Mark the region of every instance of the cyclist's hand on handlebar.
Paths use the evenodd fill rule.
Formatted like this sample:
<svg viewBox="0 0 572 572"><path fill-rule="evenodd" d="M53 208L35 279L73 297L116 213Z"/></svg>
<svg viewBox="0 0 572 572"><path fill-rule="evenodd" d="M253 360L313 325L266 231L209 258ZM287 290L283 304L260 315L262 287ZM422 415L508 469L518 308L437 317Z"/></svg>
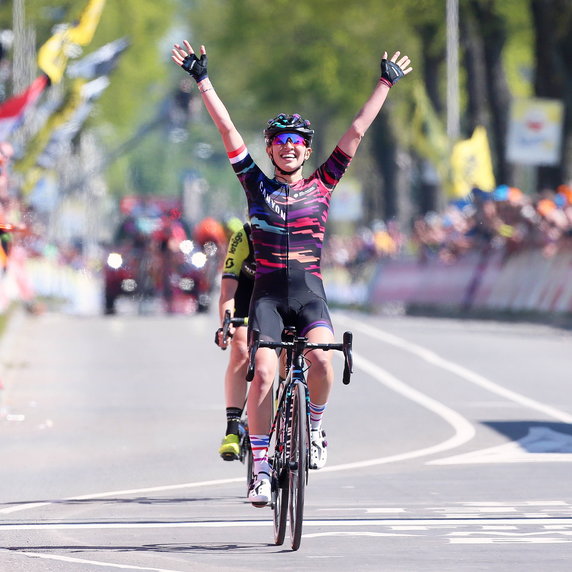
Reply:
<svg viewBox="0 0 572 572"><path fill-rule="evenodd" d="M235 329L231 324L228 329L226 339L224 337L224 330L222 327L217 330L215 336L215 342L221 349L226 350L235 332Z"/></svg>
<svg viewBox="0 0 572 572"><path fill-rule="evenodd" d="M218 328L215 334L215 344L221 348L222 349L226 349L227 345L228 344L222 343L224 342L223 337L223 328L221 327L222 328Z"/></svg>

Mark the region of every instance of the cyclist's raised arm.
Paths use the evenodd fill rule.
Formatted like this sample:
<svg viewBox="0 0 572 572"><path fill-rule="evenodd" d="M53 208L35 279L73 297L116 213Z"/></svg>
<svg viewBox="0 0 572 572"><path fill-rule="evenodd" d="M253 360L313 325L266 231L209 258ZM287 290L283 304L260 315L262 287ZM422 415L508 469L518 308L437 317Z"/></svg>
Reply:
<svg viewBox="0 0 572 572"><path fill-rule="evenodd" d="M387 52L384 52L383 58L381 62L381 76L370 96L354 119L350 127L341 138L338 144L341 150L351 157L354 156L361 141L367 130L379 113L386 99L390 89L398 80L412 71L409 57L405 56L399 58L401 52L396 52L389 61L387 58Z"/></svg>
<svg viewBox="0 0 572 572"><path fill-rule="evenodd" d="M220 134L227 152L232 152L243 146L243 139L235 127L225 106L217 94L208 76L207 69L207 58L205 46L201 46L200 53L200 58L196 56L190 43L184 39L184 48L177 43L172 50L172 58L175 63L180 66L195 79L204 103Z"/></svg>

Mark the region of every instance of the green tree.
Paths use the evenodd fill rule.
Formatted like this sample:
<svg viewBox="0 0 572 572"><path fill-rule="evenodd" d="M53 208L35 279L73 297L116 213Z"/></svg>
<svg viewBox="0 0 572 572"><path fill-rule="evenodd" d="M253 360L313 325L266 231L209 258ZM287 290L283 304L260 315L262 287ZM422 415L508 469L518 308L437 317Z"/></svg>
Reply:
<svg viewBox="0 0 572 572"><path fill-rule="evenodd" d="M167 47L163 42L168 29L173 25L177 9L181 3L177 0L165 0L158 2L147 0L121 0L121 2L107 1L92 42L82 50L86 55L109 42L125 36L129 40L130 46L120 59L117 69L112 73L110 85L99 101L86 127L96 127L104 145L111 150L115 149L141 126L152 121L158 112L158 107L172 88L170 71L166 64L167 58ZM59 2L57 7L47 0L28 0L25 4L26 25L35 31L36 43L38 48L52 36L54 26L74 22L86 7L88 0L71 0ZM127 165L114 164L109 171L109 179L113 192L121 196L130 185L124 174L129 170ZM3 8L0 14L1 26L8 29L12 27L11 15ZM69 89L71 82L64 77L63 90ZM133 141L132 149L138 148L138 141ZM161 172L160 165L156 164L156 172ZM125 148L126 157L130 150Z"/></svg>
<svg viewBox="0 0 572 572"><path fill-rule="evenodd" d="M438 188L416 176L425 160L434 164L441 173L447 157L441 152L446 110L446 35L445 2L441 0L363 0L357 4L341 0L312 0L301 4L277 0L162 0L126 0L108 2L89 52L114 39L127 36L131 43L88 125L96 128L114 160L106 173L114 193L174 191L186 169L199 171L220 191L236 198L236 182L227 166L219 137L198 101L183 128L187 136L174 138L168 112L183 76L169 60L171 44L188 37L196 49L206 43L210 59L209 74L252 150L264 158L261 147L255 148L267 119L279 112L298 111L311 119L317 130L314 160L323 159L363 102L377 78L381 53L401 49L412 57L415 72L394 90L355 160L351 173L363 179L366 203L370 216L399 216L399 173L408 156L412 167L412 184L420 212L436 206ZM570 101L571 51L570 28L572 5L564 0L461 0L461 97L462 137L470 135L475 124L486 124L494 151L497 180L512 184L512 166L506 163L504 144L511 97L532 94L566 99L567 158L571 150ZM46 0L26 0L27 17L36 31L38 47L50 36L53 24L70 21L79 15L87 2L67 0L54 7ZM565 158L558 170L548 170L551 184L570 175ZM5 4L0 5L0 26L11 27L10 12ZM550 71L534 78L534 67ZM196 150L210 147L207 156Z"/></svg>
<svg viewBox="0 0 572 572"><path fill-rule="evenodd" d="M323 0L294 4L280 0L270 3L263 0L246 0L239 2L210 0L196 3L200 6L193 21L193 42L198 50L200 43L206 44L210 60L210 73L240 130L258 139L267 119L281 112L299 112L311 119L316 129L314 160L323 159L361 106L379 77L379 63L384 50L392 53L399 48L415 59L419 44L410 31L403 8L392 3L366 0L358 4L337 0ZM386 168L388 155L394 166L393 146L400 131L388 134L392 125L407 116L407 101L411 88L407 81L397 89L400 96L392 96L383 114L392 117L388 123L382 122L384 137L373 137L363 146L372 149L371 155L362 150L355 160L353 173L389 172ZM372 195L367 202L376 206L378 217L385 201L379 200L380 184L369 184ZM386 198L395 196L395 188L389 183Z"/></svg>

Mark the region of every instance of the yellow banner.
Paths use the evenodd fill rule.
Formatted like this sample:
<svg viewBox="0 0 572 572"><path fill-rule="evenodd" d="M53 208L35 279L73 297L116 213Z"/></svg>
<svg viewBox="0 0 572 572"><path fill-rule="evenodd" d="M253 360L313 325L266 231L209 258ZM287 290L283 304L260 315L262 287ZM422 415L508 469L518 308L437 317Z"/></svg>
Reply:
<svg viewBox="0 0 572 572"><path fill-rule="evenodd" d="M68 26L58 30L47 42L40 47L38 54L38 66L50 79L53 84L61 82L70 55L73 51L75 46L83 46L90 43L97 27L105 4L105 0L90 0L83 12L77 24L73 26Z"/></svg>
<svg viewBox="0 0 572 572"><path fill-rule="evenodd" d="M495 183L490 150L486 129L482 125L475 128L471 138L457 143L453 146L451 157L452 181L450 193L453 198L459 198L467 196L475 187L485 191L492 191L495 187Z"/></svg>
<svg viewBox="0 0 572 572"><path fill-rule="evenodd" d="M92 40L100 20L100 18L104 8L106 0L90 0L90 1L83 12L77 25L69 29L69 36L71 41L82 46L88 45Z"/></svg>

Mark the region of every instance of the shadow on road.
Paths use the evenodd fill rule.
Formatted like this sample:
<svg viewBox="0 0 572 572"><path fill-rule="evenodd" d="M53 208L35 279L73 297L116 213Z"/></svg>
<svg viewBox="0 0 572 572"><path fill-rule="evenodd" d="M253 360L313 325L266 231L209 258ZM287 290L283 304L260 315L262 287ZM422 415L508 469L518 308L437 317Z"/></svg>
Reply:
<svg viewBox="0 0 572 572"><path fill-rule="evenodd" d="M572 453L572 424L557 422L551 422L522 420L520 421L490 421L482 423L505 436L511 441L516 442L520 448L529 453L534 453L538 454L547 453Z"/></svg>

